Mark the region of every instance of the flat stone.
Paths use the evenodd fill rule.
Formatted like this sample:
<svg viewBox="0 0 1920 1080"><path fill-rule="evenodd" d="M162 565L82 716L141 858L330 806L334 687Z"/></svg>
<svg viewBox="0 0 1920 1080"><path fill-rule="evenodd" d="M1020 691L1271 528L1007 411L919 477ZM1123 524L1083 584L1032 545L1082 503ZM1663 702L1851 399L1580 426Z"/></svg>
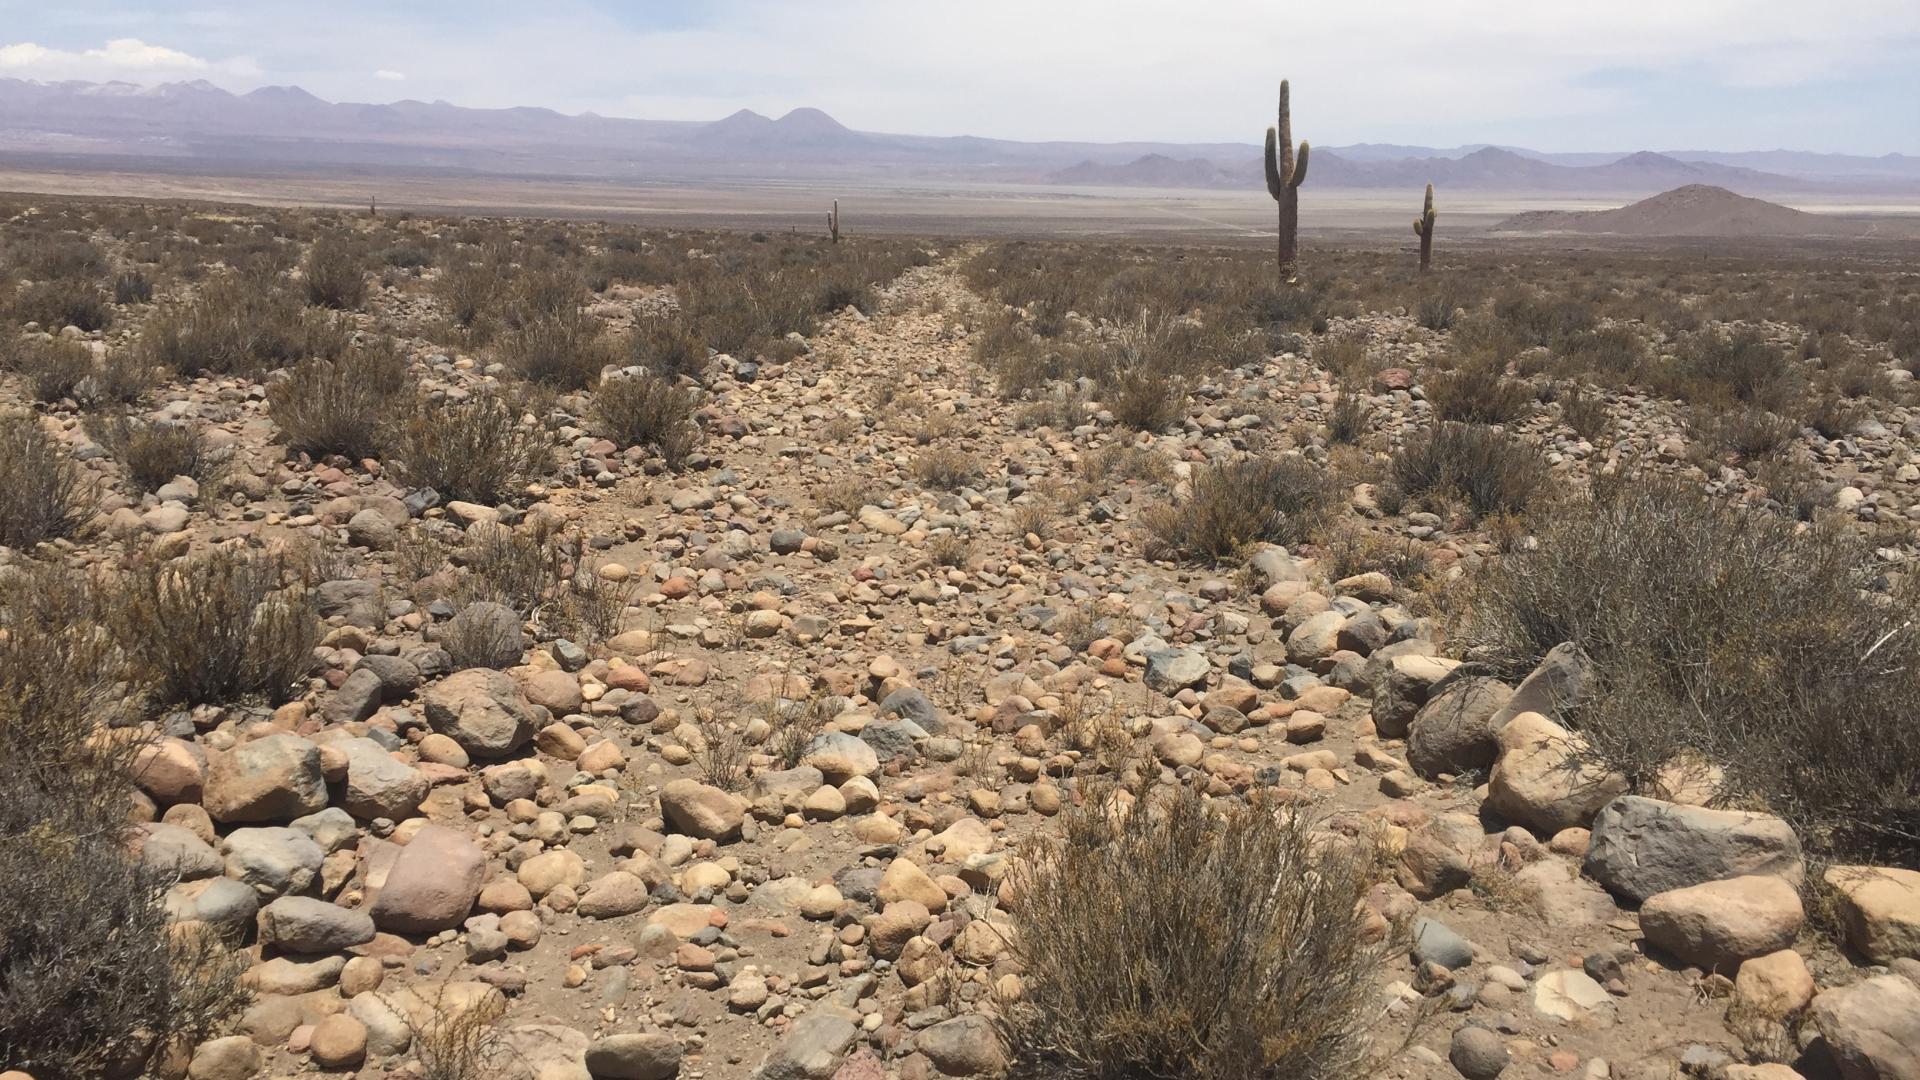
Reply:
<svg viewBox="0 0 1920 1080"><path fill-rule="evenodd" d="M1770 815L1709 809L1636 796L1625 796L1612 800L1595 816L1582 871L1616 895L1640 903L1653 895L1710 881L1749 875L1775 875L1797 885L1803 878L1802 848L1792 828L1782 819Z"/></svg>

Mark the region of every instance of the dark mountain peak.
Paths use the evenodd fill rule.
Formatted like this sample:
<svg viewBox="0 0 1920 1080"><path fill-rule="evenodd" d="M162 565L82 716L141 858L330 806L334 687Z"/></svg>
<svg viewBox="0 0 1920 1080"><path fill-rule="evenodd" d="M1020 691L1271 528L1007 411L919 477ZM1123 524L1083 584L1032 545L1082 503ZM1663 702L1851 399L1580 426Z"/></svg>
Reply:
<svg viewBox="0 0 1920 1080"><path fill-rule="evenodd" d="M1495 146L1487 146L1463 156L1460 160L1478 165L1509 163L1524 163L1532 160L1510 150Z"/></svg>

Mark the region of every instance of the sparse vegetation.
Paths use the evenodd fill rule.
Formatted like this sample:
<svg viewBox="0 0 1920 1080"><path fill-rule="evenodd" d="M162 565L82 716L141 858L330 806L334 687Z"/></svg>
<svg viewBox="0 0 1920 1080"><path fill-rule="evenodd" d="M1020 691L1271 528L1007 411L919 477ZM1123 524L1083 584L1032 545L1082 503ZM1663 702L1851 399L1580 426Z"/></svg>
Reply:
<svg viewBox="0 0 1920 1080"><path fill-rule="evenodd" d="M43 428L38 418L22 411L0 412L0 476L7 480L0 484L0 547L29 548L45 541L76 536L93 514L95 488L59 442Z"/></svg>
<svg viewBox="0 0 1920 1080"><path fill-rule="evenodd" d="M1325 472L1299 458L1269 456L1248 458L1211 468L1195 468L1187 496L1149 511L1144 520L1150 552L1158 557L1190 558L1205 561L1224 560L1253 542L1298 543L1310 537L1330 513L1334 490Z"/></svg>
<svg viewBox="0 0 1920 1080"><path fill-rule="evenodd" d="M1016 1059L1031 1074L1110 1080L1141 1076L1329 1080L1363 1074L1378 1006L1374 978L1387 953L1378 938L1368 936L1356 911L1369 882L1370 853L1338 844L1319 844L1303 814L1262 798L1222 805L1210 802L1188 787L1175 787L1167 798L1124 803L1098 799L1067 814L1060 839L1036 839L1023 852L1015 873L1012 943L1026 975L1026 994L1011 1006L1003 1027Z"/></svg>
<svg viewBox="0 0 1920 1080"><path fill-rule="evenodd" d="M678 468L699 440L699 429L693 419L695 405L691 395L661 377L649 374L633 375L614 374L601 382L594 395L594 408L609 437L622 446L652 446L671 468Z"/></svg>
<svg viewBox="0 0 1920 1080"><path fill-rule="evenodd" d="M1461 499L1476 518L1504 512L1513 513L1526 510L1546 490L1551 474L1545 461L1536 450L1494 429L1455 422L1443 422L1411 437L1394 455L1390 467L1390 483L1399 493L1421 499Z"/></svg>
<svg viewBox="0 0 1920 1080"><path fill-rule="evenodd" d="M434 403L423 398L401 406L381 440L397 476L412 487L432 489L448 499L493 504L507 499L552 468L553 458L552 440L545 430L522 423L519 412L498 396L482 394L463 401Z"/></svg>

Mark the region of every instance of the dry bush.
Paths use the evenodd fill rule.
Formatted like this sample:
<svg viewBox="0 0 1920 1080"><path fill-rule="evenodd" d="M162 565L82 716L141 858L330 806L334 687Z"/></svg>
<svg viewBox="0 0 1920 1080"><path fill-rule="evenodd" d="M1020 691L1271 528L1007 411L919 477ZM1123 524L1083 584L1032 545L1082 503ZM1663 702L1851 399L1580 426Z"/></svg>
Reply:
<svg viewBox="0 0 1920 1080"><path fill-rule="evenodd" d="M1510 335L1529 345L1555 346L1577 335L1591 330L1596 321L1596 314L1591 305L1574 296L1517 288L1512 288L1496 296L1493 307L1494 316Z"/></svg>
<svg viewBox="0 0 1920 1080"><path fill-rule="evenodd" d="M1099 392L1117 424L1129 430L1160 433L1184 419L1186 411L1187 389L1184 380L1155 369L1143 367L1130 367L1109 378Z"/></svg>
<svg viewBox="0 0 1920 1080"><path fill-rule="evenodd" d="M560 590L545 615L545 625L552 633L590 647L617 635L624 629L625 615L638 589L632 581L613 582L585 569L576 562L576 570Z"/></svg>
<svg viewBox="0 0 1920 1080"><path fill-rule="evenodd" d="M1703 406L1695 409L1688 419L1689 433L1700 446L1713 455L1731 453L1742 461L1770 456L1791 445L1798 434L1799 426L1792 421L1768 411L1751 407L1717 408Z"/></svg>
<svg viewBox="0 0 1920 1080"><path fill-rule="evenodd" d="M1576 333L1560 341L1556 349L1563 369L1571 373L1593 374L1608 382L1631 381L1640 375L1645 359L1645 346L1637 334L1623 326L1608 326Z"/></svg>
<svg viewBox="0 0 1920 1080"><path fill-rule="evenodd" d="M349 329L335 318L306 310L281 280L258 274L229 273L205 283L197 297L185 307L155 313L143 328L139 342L147 363L178 373L232 374L254 376L308 357L339 357L349 345Z"/></svg>
<svg viewBox="0 0 1920 1080"><path fill-rule="evenodd" d="M1547 491L1552 475L1544 458L1532 447L1491 428L1461 423L1442 423L1415 434L1394 454L1389 467L1390 483L1401 495L1416 497L1457 497L1464 500L1476 519L1503 512L1519 513Z"/></svg>
<svg viewBox="0 0 1920 1080"><path fill-rule="evenodd" d="M1576 382L1561 394L1558 402L1562 422L1581 438L1591 443L1598 443L1612 428L1611 416L1605 398Z"/></svg>
<svg viewBox="0 0 1920 1080"><path fill-rule="evenodd" d="M711 707L703 706L695 710L695 725L700 735L699 743L690 749L691 756L705 783L726 791L738 791L745 783L750 750L743 733L728 723Z"/></svg>
<svg viewBox="0 0 1920 1080"><path fill-rule="evenodd" d="M446 268L434 282L434 293L449 320L457 326L473 328L498 301L505 291L507 270L495 265L463 263Z"/></svg>
<svg viewBox="0 0 1920 1080"><path fill-rule="evenodd" d="M1450 330L1454 325L1461 310L1475 306L1480 298L1464 280L1453 274L1429 275L1423 284L1415 305L1417 323L1432 332Z"/></svg>
<svg viewBox="0 0 1920 1080"><path fill-rule="evenodd" d="M114 278L114 291L115 303L125 305L145 304L152 302L154 291L153 283L141 270L125 270Z"/></svg>
<svg viewBox="0 0 1920 1080"><path fill-rule="evenodd" d="M446 499L496 504L518 492L553 468L553 440L544 428L523 424L517 410L497 396L483 394L461 401L432 402L424 397L404 404L380 438L397 480L410 487L432 489Z"/></svg>
<svg viewBox="0 0 1920 1080"><path fill-rule="evenodd" d="M28 549L44 541L74 536L82 530L94 512L96 488L58 440L44 429L36 415L17 412L0 412L0 498L0 546Z"/></svg>
<svg viewBox="0 0 1920 1080"><path fill-rule="evenodd" d="M1744 328L1705 330L1683 337L1672 362L1655 370L1649 378L1655 391L1690 402L1714 404L1743 404L1776 411L1785 411L1804 386L1804 378L1791 356L1756 329Z"/></svg>
<svg viewBox="0 0 1920 1080"><path fill-rule="evenodd" d="M365 268L362 257L348 242L331 235L322 235L308 250L302 265L304 284L308 303L315 306L341 310L357 309L364 304L368 290Z"/></svg>
<svg viewBox="0 0 1920 1080"><path fill-rule="evenodd" d="M576 311L557 315L547 315L507 331L495 341L495 357L521 378L563 390L583 389L598 383L605 368L620 366L621 360L615 343L606 336L598 318Z"/></svg>
<svg viewBox="0 0 1920 1080"><path fill-rule="evenodd" d="M439 631L436 640L446 651L455 669L487 668L502 669L518 664L526 651L527 643L519 614L511 608L489 601L467 603Z"/></svg>
<svg viewBox="0 0 1920 1080"><path fill-rule="evenodd" d="M616 374L600 382L593 399L594 411L608 437L621 446L653 446L671 469L677 469L698 442L700 430L694 421L695 403L691 394L664 378L653 374Z"/></svg>
<svg viewBox="0 0 1920 1080"><path fill-rule="evenodd" d="M1840 484L1824 479L1809 462L1782 454L1759 460L1748 467L1755 481L1765 489L1768 497L1784 513L1799 521L1812 521L1817 511L1832 505Z"/></svg>
<svg viewBox="0 0 1920 1080"><path fill-rule="evenodd" d="M103 729L132 719L126 669L112 636L100 628L101 595L86 581L49 568L13 567L0 582L0 781L8 797L0 802L0 1062L45 1077L133 1075L158 1047L193 1044L245 1002L236 979L247 961L209 934L176 932L163 899L175 875L129 858L126 848L136 756L146 741L129 729L105 738Z"/></svg>
<svg viewBox="0 0 1920 1080"><path fill-rule="evenodd" d="M1262 456L1246 458L1213 468L1195 467L1187 496L1151 509L1143 516L1151 557L1220 561L1231 557L1247 545L1261 541L1289 545L1309 539L1331 513L1336 492L1329 475L1299 457Z"/></svg>
<svg viewBox="0 0 1920 1080"><path fill-rule="evenodd" d="M410 1014L411 1055L418 1064L418 1080L488 1080L501 1075L513 1058L513 1050L506 1040L503 1024L506 1008L504 998L496 991L490 991L478 1001L448 1001L445 985L416 1017Z"/></svg>
<svg viewBox="0 0 1920 1080"><path fill-rule="evenodd" d="M770 729L767 746L782 768L793 768L799 765L815 737L822 733L830 719L825 695L815 693L800 701L776 696L767 701L765 718Z"/></svg>
<svg viewBox="0 0 1920 1080"><path fill-rule="evenodd" d="M485 601L500 604L528 618L553 596L569 574L571 551L549 518L540 517L517 529L497 524L485 524L467 529L460 547L453 554L454 560L466 570L457 595L463 604Z"/></svg>
<svg viewBox="0 0 1920 1080"><path fill-rule="evenodd" d="M640 320L628 341L628 351L632 362L669 381L685 376L698 380L704 371L708 358L707 344L679 317L655 316Z"/></svg>
<svg viewBox="0 0 1920 1080"><path fill-rule="evenodd" d="M957 490L977 480L981 473L977 461L963 451L947 449L933 449L920 454L912 464L911 471L915 480L924 487L949 491Z"/></svg>
<svg viewBox="0 0 1920 1080"><path fill-rule="evenodd" d="M19 373L26 382L33 401L53 403L75 396L80 386L95 369L91 350L83 343L56 338L48 339L23 339L14 348L6 366Z"/></svg>
<svg viewBox="0 0 1920 1080"><path fill-rule="evenodd" d="M1799 414L1806 425L1825 438L1836 439L1853 434L1859 426L1872 415L1865 402L1846 397L1830 388L1808 398Z"/></svg>
<svg viewBox="0 0 1920 1080"><path fill-rule="evenodd" d="M1454 370L1433 374L1424 381L1423 390L1437 420L1487 424L1506 424L1530 411L1535 397L1527 384L1506 375L1503 364L1497 361L1473 360Z"/></svg>
<svg viewBox="0 0 1920 1080"><path fill-rule="evenodd" d="M972 542L965 535L954 532L945 532L930 538L927 543L927 557L934 565L948 567L964 567L973 554Z"/></svg>
<svg viewBox="0 0 1920 1080"><path fill-rule="evenodd" d="M1465 638L1510 674L1523 672L1557 644L1573 642L1593 661L1591 686L1569 714L1599 760L1623 773L1636 790L1660 793L1669 767L1701 759L1724 770L1716 802L1767 807L1794 822L1812 848L1848 860L1920 865L1920 730L1912 722L1912 703L1920 698L1920 607L1912 581L1888 591L1869 543L1839 523L1817 520L1810 528L1764 511L1740 509L1674 480L1623 476L1597 484L1591 497L1566 506L1540 524L1535 550L1506 557L1476 587Z"/></svg>
<svg viewBox="0 0 1920 1080"><path fill-rule="evenodd" d="M221 548L201 555L170 561L155 560L138 563L116 579L110 624L139 679L151 687L157 705L220 703L257 699L276 704L288 699L314 663L312 651L319 639L319 623L303 577L305 569L287 558L245 549Z"/></svg>
<svg viewBox="0 0 1920 1080"><path fill-rule="evenodd" d="M1323 566L1328 580L1336 580L1362 573L1377 571L1384 573L1397 584L1404 586L1412 585L1431 571L1432 559L1426 547L1418 540L1407 536L1390 536L1374 532L1356 524L1348 524L1328 531L1319 541L1317 559Z"/></svg>
<svg viewBox="0 0 1920 1080"><path fill-rule="evenodd" d="M137 350L124 349L111 352L97 362L86 378L75 388L74 397L82 407L90 410L132 405L139 402L155 384L154 373Z"/></svg>
<svg viewBox="0 0 1920 1080"><path fill-rule="evenodd" d="M125 416L112 416L90 426L101 443L126 470L130 481L140 492L153 492L178 477L185 476L204 486L220 474L230 457L228 453L216 449L209 443L203 430L186 422L142 419Z"/></svg>
<svg viewBox="0 0 1920 1080"><path fill-rule="evenodd" d="M61 278L34 282L17 290L11 302L11 318L18 323L37 323L50 332L57 332L69 324L87 332L105 329L113 322L113 311L99 285L88 279Z"/></svg>
<svg viewBox="0 0 1920 1080"><path fill-rule="evenodd" d="M1064 838L1031 841L1015 869L1012 947L1024 970L1025 995L1009 1005L1002 1024L1019 1075L1114 1080L1166 1076L1202 1080L1326 1080L1364 1075L1371 1028L1381 1020L1375 981L1387 951L1366 933L1358 911L1369 882L1367 856L1313 837L1308 819L1265 798L1219 806L1182 787L1165 800L1125 807L1103 798L1067 812Z"/></svg>
<svg viewBox="0 0 1920 1080"><path fill-rule="evenodd" d="M382 425L396 401L401 401L409 383L407 361L389 341L353 349L337 359L314 358L296 364L267 388L268 413L290 448L316 456L338 454L357 460L377 456Z"/></svg>
<svg viewBox="0 0 1920 1080"><path fill-rule="evenodd" d="M815 492L816 503L823 509L850 515L857 514L860 509L872 502L872 491L858 479L848 479L825 485Z"/></svg>
<svg viewBox="0 0 1920 1080"><path fill-rule="evenodd" d="M1328 440L1336 444L1354 444L1368 431L1370 410L1365 398L1353 393L1344 393L1339 396L1329 413L1327 426Z"/></svg>

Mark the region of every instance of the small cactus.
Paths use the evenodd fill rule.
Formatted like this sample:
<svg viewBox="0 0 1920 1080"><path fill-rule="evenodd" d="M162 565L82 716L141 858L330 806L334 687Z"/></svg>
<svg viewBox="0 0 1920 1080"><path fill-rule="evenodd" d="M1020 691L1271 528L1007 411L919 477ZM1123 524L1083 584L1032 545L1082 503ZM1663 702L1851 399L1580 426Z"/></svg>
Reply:
<svg viewBox="0 0 1920 1080"><path fill-rule="evenodd" d="M834 200L830 211L827 216L828 226L831 242L837 244L840 238L840 221L838 205L838 201Z"/></svg>
<svg viewBox="0 0 1920 1080"><path fill-rule="evenodd" d="M1421 216L1413 221L1413 231L1420 239L1420 251L1419 270L1424 273L1429 270L1430 264L1435 216L1433 184L1429 183L1426 187L1424 206Z"/></svg>
<svg viewBox="0 0 1920 1080"><path fill-rule="evenodd" d="M1309 144L1302 140L1296 157L1291 136L1289 83L1284 80L1280 83L1277 126L1267 128L1265 147L1265 168L1268 190L1278 204L1278 265L1283 276L1289 274L1297 259L1298 189L1305 179L1309 160Z"/></svg>

